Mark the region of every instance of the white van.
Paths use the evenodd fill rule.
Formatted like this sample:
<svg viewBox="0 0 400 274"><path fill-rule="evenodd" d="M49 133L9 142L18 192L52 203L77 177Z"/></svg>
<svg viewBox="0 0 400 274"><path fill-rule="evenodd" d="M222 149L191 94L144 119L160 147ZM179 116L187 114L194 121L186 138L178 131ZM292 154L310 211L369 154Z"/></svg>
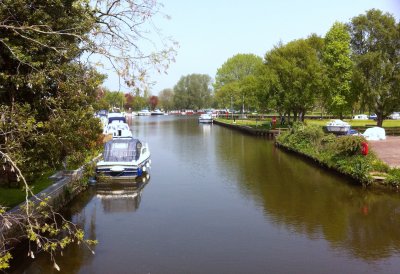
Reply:
<svg viewBox="0 0 400 274"><path fill-rule="evenodd" d="M390 115L389 116L390 119L399 120L400 118L400 112L394 112Z"/></svg>
<svg viewBox="0 0 400 274"><path fill-rule="evenodd" d="M356 115L352 118L355 120L368 120L368 116L364 114L358 114L360 115Z"/></svg>

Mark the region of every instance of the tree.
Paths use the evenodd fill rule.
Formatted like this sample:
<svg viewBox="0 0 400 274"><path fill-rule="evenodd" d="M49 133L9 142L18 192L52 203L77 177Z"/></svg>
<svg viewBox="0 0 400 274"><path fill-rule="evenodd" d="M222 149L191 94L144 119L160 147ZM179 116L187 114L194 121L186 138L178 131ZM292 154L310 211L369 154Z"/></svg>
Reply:
<svg viewBox="0 0 400 274"><path fill-rule="evenodd" d="M122 92L114 91L106 91L105 94L104 99L108 104L110 109L120 109L124 106L125 102L125 96Z"/></svg>
<svg viewBox="0 0 400 274"><path fill-rule="evenodd" d="M270 91L277 108L278 112L288 114L293 113L294 119L303 121L306 112L313 109L317 95L321 90L323 86L323 67L320 61L319 54L315 48L315 36L311 39L302 39L293 41L285 45L279 45L265 55L265 65L267 66L271 81L270 87Z"/></svg>
<svg viewBox="0 0 400 274"><path fill-rule="evenodd" d="M148 68L152 67L159 71L165 70L176 54L172 45L165 39L161 51L149 38L148 26L154 26L150 19L159 12L160 5L154 0L95 1L77 0L57 0L49 2L44 0L2 0L0 4L0 104L1 109L0 126L0 160L5 162L18 180L22 180L28 194L29 190L28 181L45 170L59 168L64 160L69 165L80 161L85 152L95 147L101 132L100 123L93 116L95 100L99 94L99 87L104 79L94 68L98 62L106 60L114 67L121 79L130 86L139 87L146 82ZM63 225L54 231L57 225L54 211L50 210L50 217L42 227L30 210L25 210L18 218L19 223L26 232L25 237L37 244L38 250L48 251L54 261L53 254L74 240L81 241L83 236L82 232ZM4 238L0 245L0 268L4 268L9 256L6 245L8 239ZM3 226L9 225L7 212L1 206L0 211ZM144 41L148 41L153 47L149 51L145 51ZM72 236L68 238L47 237L50 235L64 235ZM51 247L44 242L40 239L51 239ZM41 207L48 207L47 201L42 201ZM25 207L29 208L29 202L25 201ZM28 252L33 255L32 248Z"/></svg>
<svg viewBox="0 0 400 274"><path fill-rule="evenodd" d="M350 35L346 25L342 23L336 22L327 33L325 37L325 47L323 53L323 59L326 66L326 72L328 83L328 88L326 89L325 96L327 99L328 110L333 113L339 115L342 120L343 114L350 106L352 70L352 61L350 55Z"/></svg>
<svg viewBox="0 0 400 274"><path fill-rule="evenodd" d="M150 108L153 110L157 107L159 101L158 96L151 96L149 99Z"/></svg>
<svg viewBox="0 0 400 274"><path fill-rule="evenodd" d="M262 58L259 57L253 54L237 54L226 61L217 71L214 87L216 100L218 101L220 106L225 106L230 105L231 100L234 100L235 108L239 108L243 110L245 103L249 107L256 108L256 94L257 90L254 84L254 78L252 78L255 74L258 68L262 66Z"/></svg>
<svg viewBox="0 0 400 274"><path fill-rule="evenodd" d="M159 94L159 102L162 108L166 111L172 110L175 108L173 99L174 95L173 90L171 89L163 89Z"/></svg>
<svg viewBox="0 0 400 274"><path fill-rule="evenodd" d="M178 82L174 87L174 105L179 109L201 109L209 106L211 101L211 77L207 75L203 74L191 74L186 76L182 76Z"/></svg>
<svg viewBox="0 0 400 274"><path fill-rule="evenodd" d="M49 5L47 1L41 0L2 0L0 10L0 43L3 50L9 53L13 62L9 63L13 68L16 62L37 70L43 62L39 58L35 58L35 53L45 53L53 55L55 61L62 61L71 58L64 53L72 50L68 47L72 41L74 52L80 54L82 60L93 66L104 66L111 65L122 81L129 86L146 88L147 83L148 71L153 69L159 72L165 71L174 60L177 43L170 38L164 36L158 28L152 23L152 18L159 13L162 5L156 1L150 0L133 0L111 1L96 0L92 1L78 0L59 0ZM151 37L152 32L157 34L161 43L157 44ZM68 43L57 43L58 40L69 41ZM84 57L81 53L87 53Z"/></svg>
<svg viewBox="0 0 400 274"><path fill-rule="evenodd" d="M377 125L382 127L383 119L396 109L400 107L400 53L400 22L396 23L394 16L387 13L385 14L378 10L373 9L368 11L364 15L360 15L352 19L349 25L353 55L353 59L355 63L355 70L353 80L353 85L354 89L359 95L362 101L366 103L369 108L377 113Z"/></svg>

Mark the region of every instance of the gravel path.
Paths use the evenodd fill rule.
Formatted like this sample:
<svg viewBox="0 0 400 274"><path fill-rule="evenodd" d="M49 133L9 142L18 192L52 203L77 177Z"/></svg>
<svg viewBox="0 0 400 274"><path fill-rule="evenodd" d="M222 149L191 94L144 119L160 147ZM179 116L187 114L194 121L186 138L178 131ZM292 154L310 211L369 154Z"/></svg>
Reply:
<svg viewBox="0 0 400 274"><path fill-rule="evenodd" d="M376 153L378 157L392 167L396 167L400 168L400 136L387 136L387 139L382 141L368 141L371 149Z"/></svg>

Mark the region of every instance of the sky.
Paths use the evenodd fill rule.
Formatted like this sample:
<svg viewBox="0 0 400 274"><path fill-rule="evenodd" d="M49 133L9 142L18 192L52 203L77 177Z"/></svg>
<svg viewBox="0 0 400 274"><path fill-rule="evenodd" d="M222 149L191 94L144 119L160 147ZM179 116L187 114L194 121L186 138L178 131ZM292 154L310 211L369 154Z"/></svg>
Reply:
<svg viewBox="0 0 400 274"><path fill-rule="evenodd" d="M323 37L336 21L347 23L354 17L364 13L368 10L374 8L390 13L399 21L400 17L400 0L267 0L203 0L199 1L161 0L164 6L162 12L170 17L169 21L162 14L153 19L155 23L165 36L170 36L180 44L177 52L176 61L170 65L167 74L150 73L151 80L157 83L151 87L150 93L155 96L164 88L173 88L182 76L195 73L200 74L207 74L214 79L218 68L231 57L239 53L252 53L262 57L276 45L280 42L286 43L296 39L305 38L314 33ZM104 85L111 90L119 90L117 77L109 70L107 79ZM127 88L122 87L121 91L128 92Z"/></svg>

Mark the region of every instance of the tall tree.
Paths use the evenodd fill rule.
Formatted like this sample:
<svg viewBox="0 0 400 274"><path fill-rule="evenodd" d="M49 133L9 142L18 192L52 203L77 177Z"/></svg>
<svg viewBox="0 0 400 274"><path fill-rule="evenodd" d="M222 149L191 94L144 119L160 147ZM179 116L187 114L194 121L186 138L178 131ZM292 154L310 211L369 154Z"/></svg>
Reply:
<svg viewBox="0 0 400 274"><path fill-rule="evenodd" d="M265 65L269 68L269 73L274 74L271 78L271 83L270 90L275 102L278 111L283 112L288 114L292 113L295 119L303 120L306 113L314 108L315 100L323 85L323 67L319 57L318 51L313 47L315 46L314 39L309 40L300 39L291 42L285 45L279 45L265 55Z"/></svg>
<svg viewBox="0 0 400 274"><path fill-rule="evenodd" d="M171 110L172 110L175 108L173 99L174 95L173 90L171 89L163 89L159 94L159 99L161 107L166 111Z"/></svg>
<svg viewBox="0 0 400 274"><path fill-rule="evenodd" d="M359 93L361 100L367 104L377 115L377 125L382 127L383 119L392 112L400 107L400 23L396 21L393 15L374 9L367 11L365 15L360 15L352 19L349 25L355 70L353 79L355 91Z"/></svg>
<svg viewBox="0 0 400 274"><path fill-rule="evenodd" d="M175 106L179 109L192 109L196 110L204 108L209 107L211 100L211 77L207 75L203 74L191 74L186 76L182 76L178 82L174 87L174 102Z"/></svg>
<svg viewBox="0 0 400 274"><path fill-rule="evenodd" d="M159 102L158 96L154 96L154 95L149 98L149 103L151 110L154 110L157 106Z"/></svg>
<svg viewBox="0 0 400 274"><path fill-rule="evenodd" d="M352 69L352 62L350 54L350 35L346 25L342 23L336 22L329 30L325 37L325 47L323 51L323 59L326 66L326 72L328 83L328 87L325 93L325 98L327 98L327 105L330 112L340 116L341 119L345 111L349 109L350 105Z"/></svg>
<svg viewBox="0 0 400 274"><path fill-rule="evenodd" d="M82 0L2 0L0 4L0 104L1 108L0 137L0 160L9 163L17 177L25 182L46 170L60 167L63 160L75 165L77 158L82 159L83 153L94 148L101 132L100 124L93 116L93 105L98 93L98 88L104 79L94 68L93 56L100 55L105 58L95 58L96 62L100 60L108 60L128 85L138 87L146 80L148 65L160 71L165 69L174 56L174 49L167 41L159 52L149 37L148 26L153 26L151 18L159 12L160 4L153 0L92 1ZM37 242L40 231L35 222L30 222L30 216L24 216L28 221L24 223L29 233L28 238L38 243L38 250L47 248L42 242ZM0 243L0 269L4 266L2 259L7 257L6 243ZM0 205L0 218L5 217L3 209ZM54 247L60 247L60 241L54 240ZM56 234L68 233L68 229L60 230ZM155 47L143 46L146 40ZM52 244L50 252L55 252Z"/></svg>
<svg viewBox="0 0 400 274"><path fill-rule="evenodd" d="M230 104L231 100L233 100L235 107L243 110L245 104L255 108L257 100L255 99L257 90L254 84L254 76L258 68L262 66L262 58L253 54L237 54L226 61L217 71L214 87L216 99L219 103L220 106L226 106Z"/></svg>

